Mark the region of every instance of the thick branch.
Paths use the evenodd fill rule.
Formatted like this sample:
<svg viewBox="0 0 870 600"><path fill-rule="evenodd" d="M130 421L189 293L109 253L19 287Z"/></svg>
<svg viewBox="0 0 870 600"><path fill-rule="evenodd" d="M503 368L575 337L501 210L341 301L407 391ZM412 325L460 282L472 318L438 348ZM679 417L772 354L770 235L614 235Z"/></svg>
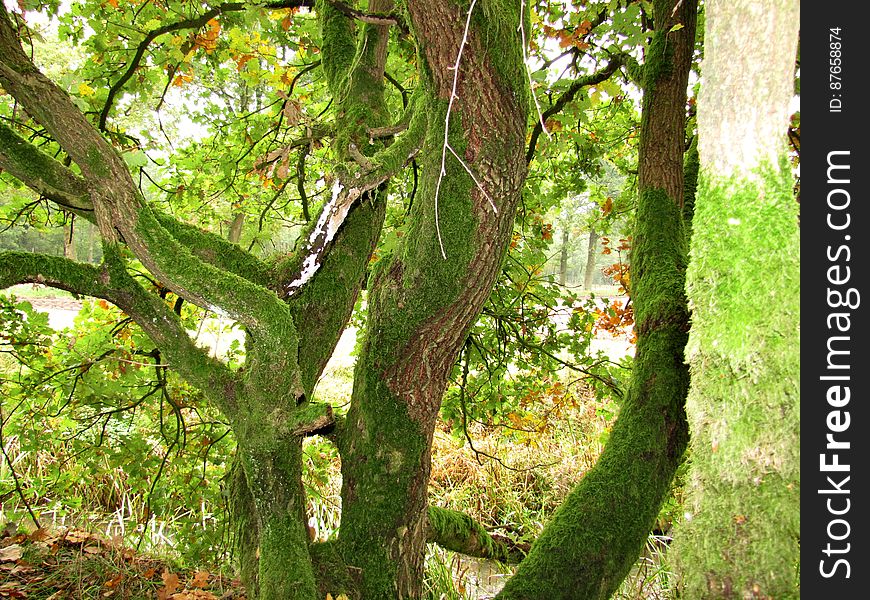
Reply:
<svg viewBox="0 0 870 600"><path fill-rule="evenodd" d="M542 113L541 118L533 127L526 155L526 163L531 162L535 152L538 139L543 131L543 125L548 119L562 111L577 95L584 88L606 81L625 61L625 55L619 54L612 57L606 66L595 73L576 79L572 84L556 101L552 106Z"/></svg>
<svg viewBox="0 0 870 600"><path fill-rule="evenodd" d="M400 24L399 16L388 14L383 14L367 13L356 9L344 3L333 0L328 0L329 4L336 10L346 16L367 24L391 26Z"/></svg>
<svg viewBox="0 0 870 600"><path fill-rule="evenodd" d="M473 557L498 560L510 564L518 564L525 556L529 549L529 544L514 542L503 536L491 535L482 525L466 514L453 510L430 506L428 512L427 541L449 550Z"/></svg>
<svg viewBox="0 0 870 600"><path fill-rule="evenodd" d="M393 144L374 155L368 163L371 169L368 173L333 180L332 197L324 206L314 227L307 236L307 242L294 270L296 276L288 283L283 284L281 292L289 296L294 294L311 279L319 269L323 261L323 257L330 252L334 238L356 202L366 194L376 189L387 181L400 170L414 157L421 147L425 137L426 118L422 111L415 112L408 130Z"/></svg>
<svg viewBox="0 0 870 600"><path fill-rule="evenodd" d="M66 209L83 215L89 220L94 221L93 205L90 201L86 182L58 161L41 151L16 133L4 123L0 122L0 168L8 172L36 192Z"/></svg>
<svg viewBox="0 0 870 600"><path fill-rule="evenodd" d="M90 200L86 182L58 161L43 152L16 134L11 128L0 122L0 167L46 198L54 202L64 209L82 216L91 222L95 221L93 204ZM269 283L268 267L254 256L221 237L181 222L168 215L156 214L160 224L178 241L191 250L199 259L265 287Z"/></svg>
<svg viewBox="0 0 870 600"><path fill-rule="evenodd" d="M117 256L107 248L105 264L98 266L80 263L61 257L19 252L0 252L0 290L21 283L37 283L78 294L107 300L128 314L149 336L180 375L213 397L226 415L231 416L236 412L233 375L227 366L208 356L208 352L194 344L178 317L162 299L149 293L128 274Z"/></svg>
<svg viewBox="0 0 870 600"><path fill-rule="evenodd" d="M164 213L155 213L160 224L179 242L189 249L197 258L222 270L234 274L260 286L269 287L270 279L269 267L253 255L241 247L218 235L178 220L171 216Z"/></svg>

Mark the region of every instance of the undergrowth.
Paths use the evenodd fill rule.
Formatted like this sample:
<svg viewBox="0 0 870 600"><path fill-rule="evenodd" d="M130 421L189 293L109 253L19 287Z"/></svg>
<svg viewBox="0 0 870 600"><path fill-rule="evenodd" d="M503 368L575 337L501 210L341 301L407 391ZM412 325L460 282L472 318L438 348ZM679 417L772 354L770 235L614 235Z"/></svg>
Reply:
<svg viewBox="0 0 870 600"><path fill-rule="evenodd" d="M112 335L89 333L52 339L45 320L27 307L9 308L6 316L25 311L27 320L4 328L28 344L0 358L5 396L0 414L0 499L6 531L0 543L0 552L15 546L25 549L20 557L0 563L0 590L18 590L28 598L152 598L157 597L202 600L241 593L232 581L232 561L222 476L232 451L232 438L218 417L201 405L196 392L165 373L159 409L132 411L127 421L92 419L114 409L97 394L115 393L115 407L131 395L149 396L138 376L148 368L148 358L125 352L143 341L114 328ZM465 512L492 532L521 543L532 543L561 501L598 458L619 408L616 403L564 374L523 388L530 391L500 419L443 422L434 435L430 503ZM426 598L430 600L482 600L494 596L513 569L508 565L464 557L431 545L426 562ZM309 500L308 523L313 539L324 541L337 535L341 512L340 457L331 442L314 437L305 441L305 484ZM644 554L615 597L621 600L666 599L665 536L651 536ZM329 365L315 391L318 400L330 401L339 413L349 401L352 385L352 340L343 355ZM81 372L72 385L15 372L15 358L37 371L72 364ZM101 329L118 318L111 308L91 302L78 318L77 325ZM91 369L110 386L88 388L85 373ZM64 414L74 391L92 400ZM668 514L680 506L674 499L663 514L661 529L667 529ZM202 329L201 315L188 315L191 330ZM111 363L106 356L125 356L125 361ZM82 434L82 423L92 427Z"/></svg>

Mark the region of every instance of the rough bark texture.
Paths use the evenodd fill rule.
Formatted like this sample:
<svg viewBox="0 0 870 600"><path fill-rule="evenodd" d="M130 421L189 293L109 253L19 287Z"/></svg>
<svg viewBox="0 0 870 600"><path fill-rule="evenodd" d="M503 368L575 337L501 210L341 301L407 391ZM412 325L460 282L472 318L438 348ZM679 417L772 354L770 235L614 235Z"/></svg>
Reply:
<svg viewBox="0 0 870 600"><path fill-rule="evenodd" d="M704 84L699 103L701 178L694 215L688 291L693 310L693 326L688 348L693 381L687 405L692 435L687 507L692 519L677 525L671 554L682 598L799 598L800 518L800 279L798 205L793 196L793 180L786 161L787 108L792 94L794 61L798 35L799 5L795 1L770 2L713 2L706 5ZM751 60L740 51L752 40L767 39L763 60Z"/></svg>
<svg viewBox="0 0 870 600"><path fill-rule="evenodd" d="M422 109L430 120L421 160L421 184L412 212L408 243L398 248L373 279L364 347L356 367L353 400L342 435L343 511L339 540L343 556L357 574L361 596L367 599L420 597L426 537L427 494L432 433L446 382L467 332L489 293L508 243L519 192L525 176L524 139L528 103L517 27L520 16L517 5L492 2L477 3L461 60L456 97L452 105L449 142L496 204L497 212L452 154L446 156L446 173L439 182L447 106L453 88L454 66L464 33L465 11L453 3L407 2L410 23L418 41L425 99ZM442 256L438 230L447 259Z"/></svg>
<svg viewBox="0 0 870 600"><path fill-rule="evenodd" d="M688 436L684 407L689 372L682 357L689 327L684 287L686 255L681 210L686 87L694 39L696 3L659 0L654 4L656 29L646 61L639 173L640 191L632 257L632 294L636 315L637 344L632 381L609 440L597 464L572 491L532 547L531 552L497 598L504 599L537 599L545 589L548 598L581 599L605 599L611 596L639 556L682 457ZM684 26L669 32L677 21Z"/></svg>

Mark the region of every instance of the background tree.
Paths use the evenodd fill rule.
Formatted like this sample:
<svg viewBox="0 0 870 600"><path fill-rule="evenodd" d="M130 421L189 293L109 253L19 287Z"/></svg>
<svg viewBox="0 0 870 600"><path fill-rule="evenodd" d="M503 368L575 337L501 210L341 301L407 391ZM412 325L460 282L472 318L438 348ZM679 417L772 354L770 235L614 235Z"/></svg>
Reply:
<svg viewBox="0 0 870 600"><path fill-rule="evenodd" d="M542 589L555 598L608 598L628 572L644 544L667 493L689 437L684 408L689 373L682 358L688 330L688 314L684 291L686 252L683 230L682 210L686 91L694 47L697 4L660 0L654 3L654 32L644 66L644 90L639 163L639 195L632 258L632 295L636 316L637 346L631 383L608 442L595 467L585 475L532 546L529 556L521 563L516 576L507 583L499 598L538 598Z"/></svg>
<svg viewBox="0 0 870 600"><path fill-rule="evenodd" d="M786 148L790 101L793 97L799 16L798 2L713 2L706 3L704 63L698 115L701 180L694 213L688 291L694 317L688 352L693 377L688 406L692 437L687 511L691 517L677 528L673 550L681 593L690 598L799 597L800 462L799 379L800 318L798 209ZM769 44L761 61L753 50L762 38Z"/></svg>

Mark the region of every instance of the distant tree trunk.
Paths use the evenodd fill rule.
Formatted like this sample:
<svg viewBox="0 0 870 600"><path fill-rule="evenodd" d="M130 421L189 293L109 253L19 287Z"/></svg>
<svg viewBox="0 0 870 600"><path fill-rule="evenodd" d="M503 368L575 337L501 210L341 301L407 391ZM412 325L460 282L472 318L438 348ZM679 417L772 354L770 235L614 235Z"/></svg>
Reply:
<svg viewBox="0 0 870 600"><path fill-rule="evenodd" d="M569 246L570 232L566 225L566 227L563 232L561 243L559 273L559 283L564 286L567 282L568 261L569 255Z"/></svg>
<svg viewBox="0 0 870 600"><path fill-rule="evenodd" d="M497 598L504 600L561 599L579 600L606 599L612 595L640 555L681 460L689 436L684 407L689 378L683 355L689 324L684 288L685 250L682 219L683 161L686 91L694 43L697 3L689 0L655 0L654 7L655 30L645 63L644 94L640 144L639 195L632 259L632 293L636 316L637 347L631 384L607 444L595 466L580 481L534 543L529 554Z"/></svg>
<svg viewBox="0 0 870 600"><path fill-rule="evenodd" d="M595 268L597 256L597 242L599 237L593 226L589 229L589 236L587 250L587 255L584 273L584 282L583 286L585 290L591 290L592 288L595 272Z"/></svg>
<svg viewBox="0 0 870 600"><path fill-rule="evenodd" d="M682 598L796 598L800 596L800 288L799 207L793 196L793 179L786 158L786 135L793 85L800 10L797 0L713 2L706 3L704 78L698 112L701 176L694 216L688 290L693 306L693 326L688 348L693 380L687 406L692 435L687 511L692 517L675 528L672 555ZM753 51L760 39L766 41L763 56Z"/></svg>
<svg viewBox="0 0 870 600"><path fill-rule="evenodd" d="M75 261L76 256L74 232L75 232L75 215L71 214L67 214L67 219L63 227L64 241L63 243L64 247L64 257Z"/></svg>
<svg viewBox="0 0 870 600"><path fill-rule="evenodd" d="M239 243L243 230L245 215L243 212L237 212L230 223L227 239L232 243Z"/></svg>

